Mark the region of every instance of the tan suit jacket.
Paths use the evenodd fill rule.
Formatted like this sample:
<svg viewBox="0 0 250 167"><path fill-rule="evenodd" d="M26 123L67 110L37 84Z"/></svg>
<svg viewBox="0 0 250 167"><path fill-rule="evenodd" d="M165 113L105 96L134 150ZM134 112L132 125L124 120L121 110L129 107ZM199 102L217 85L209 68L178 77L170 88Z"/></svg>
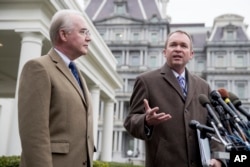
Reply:
<svg viewBox="0 0 250 167"><path fill-rule="evenodd" d="M47 55L28 61L23 68L20 79L18 98L18 109L19 127L22 149L21 162L20 167L82 167L87 166L87 160L91 161L90 167L92 165L92 161L94 148L93 139L93 117L90 93L89 92L85 81L83 77L80 77L83 85L83 92L78 85L71 72L65 63L55 51L52 48Z"/></svg>
<svg viewBox="0 0 250 167"><path fill-rule="evenodd" d="M198 98L199 94L204 94L208 96L210 92L210 87L204 80L190 73L186 70L186 77L188 81L188 90L186 100L184 97L181 88L178 83L178 82L171 69L165 64L162 68L149 72L143 74L138 77L135 83L134 90L131 97L130 104L130 112L124 123L124 125L128 132L135 137L145 140L146 144L146 167L202 167L198 143L196 133L196 131L190 128L189 124L191 120L197 120L202 124L206 124L207 116L208 114L205 108L200 105ZM147 137L144 129L145 125L145 113L143 101L144 98L148 99L150 107L159 107L159 112L164 112L173 116L170 120L153 127L151 137ZM216 143L211 143L211 150L224 150L222 146Z"/></svg>

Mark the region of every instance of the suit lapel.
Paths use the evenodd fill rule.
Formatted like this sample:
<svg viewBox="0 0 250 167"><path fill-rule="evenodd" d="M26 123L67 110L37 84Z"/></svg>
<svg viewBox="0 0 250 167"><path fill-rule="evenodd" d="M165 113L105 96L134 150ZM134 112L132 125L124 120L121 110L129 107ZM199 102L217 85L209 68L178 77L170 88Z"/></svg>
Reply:
<svg viewBox="0 0 250 167"><path fill-rule="evenodd" d="M81 90L82 94L83 94L85 103L88 104L90 103L88 103L89 101L88 96L89 98L88 93L88 88L85 80L83 76L82 78L82 75L80 71L79 72L78 67L77 69L78 73L80 77L80 80L82 84L83 90ZM79 86L78 87L79 89Z"/></svg>
<svg viewBox="0 0 250 167"><path fill-rule="evenodd" d="M48 54L48 56L49 54L52 60L55 64L58 69L65 77L73 86L77 91L81 97L86 107L87 107L87 104L83 94L83 92L77 82L74 77L71 73L69 69L66 65L65 63L60 57L54 50L55 49L51 49ZM83 85L84 89L85 90L86 90L86 86L85 83L86 85L85 81ZM82 78L81 76L81 80L83 80Z"/></svg>
<svg viewBox="0 0 250 167"><path fill-rule="evenodd" d="M194 95L196 86L197 85L196 81L190 72L186 69L187 87L187 97L185 98L180 87L178 82L172 71L168 66L166 63L165 64L161 69L161 73L164 79L165 80L173 87L180 96L182 99L184 103L185 101L185 106L188 106L190 103Z"/></svg>
<svg viewBox="0 0 250 167"><path fill-rule="evenodd" d="M187 94L185 106L188 106L190 103L192 99L193 97L194 99L195 89L197 88L196 84L197 86L197 82L196 81L190 72L186 69L186 73L188 88L187 86L188 92Z"/></svg>
<svg viewBox="0 0 250 167"><path fill-rule="evenodd" d="M176 78L172 71L168 66L166 63L165 64L161 69L161 73L163 77L163 79L167 81L170 85L171 86L172 86L174 90L177 90L175 91L179 94L183 101L185 101L185 98L182 91Z"/></svg>

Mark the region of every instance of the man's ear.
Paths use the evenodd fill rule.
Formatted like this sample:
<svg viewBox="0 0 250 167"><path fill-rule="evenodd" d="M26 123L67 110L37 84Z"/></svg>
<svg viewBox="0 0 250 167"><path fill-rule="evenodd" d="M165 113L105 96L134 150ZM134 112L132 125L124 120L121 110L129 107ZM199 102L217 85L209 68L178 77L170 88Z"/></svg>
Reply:
<svg viewBox="0 0 250 167"><path fill-rule="evenodd" d="M166 49L163 49L162 52L163 56L166 57Z"/></svg>
<svg viewBox="0 0 250 167"><path fill-rule="evenodd" d="M61 29L60 31L59 29L59 37L61 41L67 41L67 32L66 31Z"/></svg>
<svg viewBox="0 0 250 167"><path fill-rule="evenodd" d="M190 56L190 60L193 59L194 55L194 51L191 51Z"/></svg>

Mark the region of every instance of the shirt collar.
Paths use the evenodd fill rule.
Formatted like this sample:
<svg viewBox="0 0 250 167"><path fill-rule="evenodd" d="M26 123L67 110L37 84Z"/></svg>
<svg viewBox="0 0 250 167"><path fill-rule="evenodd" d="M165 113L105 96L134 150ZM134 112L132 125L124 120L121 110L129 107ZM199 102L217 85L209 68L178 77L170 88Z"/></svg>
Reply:
<svg viewBox="0 0 250 167"><path fill-rule="evenodd" d="M55 48L54 49L63 60L68 67L70 63L71 62L69 58L64 54Z"/></svg>
<svg viewBox="0 0 250 167"><path fill-rule="evenodd" d="M185 79L186 79L185 76L185 69L184 71L184 72L183 72L179 75L176 71L172 70L172 71L176 78L179 76L181 76Z"/></svg>

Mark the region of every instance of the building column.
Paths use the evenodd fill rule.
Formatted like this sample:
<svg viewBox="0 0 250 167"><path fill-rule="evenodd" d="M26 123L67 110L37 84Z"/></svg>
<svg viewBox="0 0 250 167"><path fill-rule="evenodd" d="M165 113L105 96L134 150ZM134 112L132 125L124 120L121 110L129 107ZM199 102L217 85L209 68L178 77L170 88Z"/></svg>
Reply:
<svg viewBox="0 0 250 167"><path fill-rule="evenodd" d="M141 49L140 51L140 56L139 54L140 60L140 66L145 66L144 61L144 57Z"/></svg>
<svg viewBox="0 0 250 167"><path fill-rule="evenodd" d="M137 156L141 159L145 159L145 141L141 140L140 139L138 144L139 152L139 156Z"/></svg>
<svg viewBox="0 0 250 167"><path fill-rule="evenodd" d="M128 78L124 78L124 91L127 92L128 92Z"/></svg>
<svg viewBox="0 0 250 167"><path fill-rule="evenodd" d="M145 64L146 63L148 66L148 58L149 60L148 55L148 50L144 50L144 56L146 60ZM162 57L163 57L163 56L162 55Z"/></svg>
<svg viewBox="0 0 250 167"><path fill-rule="evenodd" d="M207 70L211 70L212 68L211 62L212 60L211 59L212 55L211 51L207 51L206 54L207 52L207 60L206 64Z"/></svg>
<svg viewBox="0 0 250 167"><path fill-rule="evenodd" d="M157 65L160 65L164 63L165 61L166 63L165 56L163 56L163 53L159 51L158 54L159 60ZM164 47L165 47L165 46L164 45Z"/></svg>
<svg viewBox="0 0 250 167"><path fill-rule="evenodd" d="M125 62L127 67L130 63L129 62L129 50L126 50L125 53L126 57Z"/></svg>
<svg viewBox="0 0 250 167"><path fill-rule="evenodd" d="M122 155L122 143L123 135L123 131L118 131L119 135L118 140L118 153L119 151Z"/></svg>
<svg viewBox="0 0 250 167"><path fill-rule="evenodd" d="M118 150L117 144L118 142L118 132L120 131L117 130L112 131L114 132L114 139L113 143L114 145L114 149L113 149L116 153Z"/></svg>
<svg viewBox="0 0 250 167"><path fill-rule="evenodd" d="M122 50L122 66L127 65L126 62L126 54L125 50Z"/></svg>
<svg viewBox="0 0 250 167"><path fill-rule="evenodd" d="M114 110L114 122L119 120L119 104L120 104L118 100L115 105L116 105L115 109Z"/></svg>
<svg viewBox="0 0 250 167"><path fill-rule="evenodd" d="M25 32L22 33L20 33L22 38L21 43L21 48L19 64L17 76L16 89L14 107L12 114L11 121L12 123L10 128L8 144L6 144L10 147L7 149L7 155L20 155L21 151L21 146L19 134L18 125L18 112L17 103L19 79L22 69L24 65L28 60L41 56L42 46L42 42L44 38L44 36L39 33Z"/></svg>
<svg viewBox="0 0 250 167"><path fill-rule="evenodd" d="M105 101L104 110L103 131L102 146L101 157L101 161L105 161L108 162L112 161L112 152L113 134L113 121L114 105L114 101L110 100Z"/></svg>
<svg viewBox="0 0 250 167"><path fill-rule="evenodd" d="M90 87L90 92L92 97L93 115L93 123L94 121L93 127L94 141L94 145L97 146L98 126L99 118L99 114L100 98L100 90L99 86L95 85ZM98 156L97 156L95 152L94 155L94 160L96 160Z"/></svg>
<svg viewBox="0 0 250 167"><path fill-rule="evenodd" d="M31 59L36 58L40 56L41 56L42 46L42 42L44 38L44 36L40 34L36 33L28 32L23 32L25 33L21 33L22 40L21 43L21 50L19 63L18 74L18 80L20 75L20 74L23 67L26 62Z"/></svg>
<svg viewBox="0 0 250 167"><path fill-rule="evenodd" d="M145 58L144 50L140 50L140 54L143 60L142 62L143 66L147 66L148 65L147 60L146 56Z"/></svg>
<svg viewBox="0 0 250 167"><path fill-rule="evenodd" d="M249 50L246 54L247 62L247 70L250 70L250 65L249 67L250 61L250 57L249 59L250 55L250 51Z"/></svg>
<svg viewBox="0 0 250 167"><path fill-rule="evenodd" d="M98 146L97 150L98 152L98 148L102 148L102 140L103 136L102 138L103 134L101 130L99 131L98 132L98 138L97 142L98 142L97 146ZM100 155L99 157L101 151L99 151L98 154L99 154L97 159L99 159Z"/></svg>
<svg viewBox="0 0 250 167"><path fill-rule="evenodd" d="M12 112L4 112L7 111L13 111L13 109L14 99L7 99L1 98L0 101L0 135L1 133L0 142L0 156L2 156L6 155L8 148L8 139L9 141L8 134L10 133L11 129L10 128L12 123Z"/></svg>

